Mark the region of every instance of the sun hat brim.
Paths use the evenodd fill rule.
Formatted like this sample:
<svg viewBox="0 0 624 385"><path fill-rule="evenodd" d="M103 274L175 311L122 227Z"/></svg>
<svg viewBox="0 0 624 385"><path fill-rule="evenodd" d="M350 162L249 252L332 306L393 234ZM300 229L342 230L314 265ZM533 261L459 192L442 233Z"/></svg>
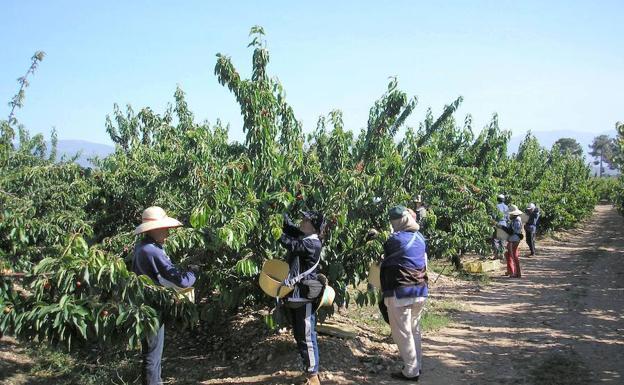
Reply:
<svg viewBox="0 0 624 385"><path fill-rule="evenodd" d="M160 219L151 221L147 221L136 227L134 231L134 236L151 230L162 228L172 228L179 227L183 226L181 222L176 219L169 217L165 217Z"/></svg>
<svg viewBox="0 0 624 385"><path fill-rule="evenodd" d="M511 211L507 214L517 216L524 214L523 213L522 211L518 209L518 210Z"/></svg>

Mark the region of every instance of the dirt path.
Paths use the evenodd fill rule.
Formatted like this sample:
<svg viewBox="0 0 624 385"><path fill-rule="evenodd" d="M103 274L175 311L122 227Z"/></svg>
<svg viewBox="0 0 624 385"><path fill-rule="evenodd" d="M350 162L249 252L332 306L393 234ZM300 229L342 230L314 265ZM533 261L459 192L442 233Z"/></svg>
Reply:
<svg viewBox="0 0 624 385"><path fill-rule="evenodd" d="M524 243L521 250L522 279L509 279L500 274L492 278L492 284L482 287L476 283L456 282L442 278L432 289L433 299L446 299L466 304L456 315L450 327L424 335L424 365L420 383L434 385L463 384L566 384L624 384L624 266L620 262L624 255L624 220L611 206L598 206L591 219L583 224L580 229L555 235L538 243L538 257L528 258ZM250 314L238 316L241 326L238 330L215 337L214 330L192 332L194 336L168 334L163 374L169 384L250 384L261 385L294 383L298 364L291 336L266 334ZM324 336L319 337L324 384L345 385L366 384L393 385L406 383L389 380L389 372L398 368L399 362L397 351L389 336L381 335L365 325L357 325L361 335L356 339L346 340ZM1 342L0 350L0 382L19 385L39 383L15 370L18 363L26 369L32 363L13 342ZM344 323L355 323L343 317L336 318Z"/></svg>
<svg viewBox="0 0 624 385"><path fill-rule="evenodd" d="M526 249L521 251L522 279L496 278L494 283L479 292L439 293L442 297L454 297L468 304L469 310L460 316L453 326L425 340L425 374L420 382L426 384L462 383L479 384L576 384L599 383L624 384L624 267L621 262L624 255L624 221L611 206L598 206L591 219L579 229L557 235L538 244L538 257L526 258Z"/></svg>

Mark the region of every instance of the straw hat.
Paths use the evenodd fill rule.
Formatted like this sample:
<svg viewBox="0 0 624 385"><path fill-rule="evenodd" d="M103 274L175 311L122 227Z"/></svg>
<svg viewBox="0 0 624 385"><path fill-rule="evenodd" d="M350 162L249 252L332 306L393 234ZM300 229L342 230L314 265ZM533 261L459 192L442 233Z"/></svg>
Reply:
<svg viewBox="0 0 624 385"><path fill-rule="evenodd" d="M178 227L182 226L182 223L175 219L167 216L166 212L161 208L157 206L153 206L144 210L142 214L142 224L135 229L134 234L136 235L152 230L162 228L171 228Z"/></svg>
<svg viewBox="0 0 624 385"><path fill-rule="evenodd" d="M523 214L524 213L520 210L519 210L517 206L512 204L513 205L509 205L509 210L508 214L511 216L518 216Z"/></svg>

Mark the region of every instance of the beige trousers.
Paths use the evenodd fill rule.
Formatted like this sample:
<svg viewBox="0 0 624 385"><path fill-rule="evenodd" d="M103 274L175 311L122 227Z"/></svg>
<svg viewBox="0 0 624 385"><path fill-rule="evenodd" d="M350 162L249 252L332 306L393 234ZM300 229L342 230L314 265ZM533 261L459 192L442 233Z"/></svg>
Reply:
<svg viewBox="0 0 624 385"><path fill-rule="evenodd" d="M402 372L405 376L410 377L418 376L422 367L422 356L421 339L420 318L426 301L418 301L415 299L406 303L406 299L397 300L396 297L386 297L384 300L387 307L392 335L394 341L397 345L404 364Z"/></svg>

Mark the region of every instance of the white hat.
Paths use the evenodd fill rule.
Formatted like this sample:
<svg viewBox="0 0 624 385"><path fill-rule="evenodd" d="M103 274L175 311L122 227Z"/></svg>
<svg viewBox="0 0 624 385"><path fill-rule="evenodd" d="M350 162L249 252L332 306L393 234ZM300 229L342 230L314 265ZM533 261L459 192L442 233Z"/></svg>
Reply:
<svg viewBox="0 0 624 385"><path fill-rule="evenodd" d="M175 219L167 216L165 211L161 208L157 206L153 206L144 210L142 214L142 224L135 229L134 234L136 235L152 230L162 228L169 228L178 227L182 226L182 223Z"/></svg>
<svg viewBox="0 0 624 385"><path fill-rule="evenodd" d="M505 195L504 194L500 194L496 197L500 199L505 199Z"/></svg>
<svg viewBox="0 0 624 385"><path fill-rule="evenodd" d="M536 205L534 203L530 203L527 208L528 210L532 210L536 208Z"/></svg>
<svg viewBox="0 0 624 385"><path fill-rule="evenodd" d="M517 206L512 204L513 205L509 205L509 210L508 214L510 215L517 216L521 215L524 213L520 210L519 210Z"/></svg>

